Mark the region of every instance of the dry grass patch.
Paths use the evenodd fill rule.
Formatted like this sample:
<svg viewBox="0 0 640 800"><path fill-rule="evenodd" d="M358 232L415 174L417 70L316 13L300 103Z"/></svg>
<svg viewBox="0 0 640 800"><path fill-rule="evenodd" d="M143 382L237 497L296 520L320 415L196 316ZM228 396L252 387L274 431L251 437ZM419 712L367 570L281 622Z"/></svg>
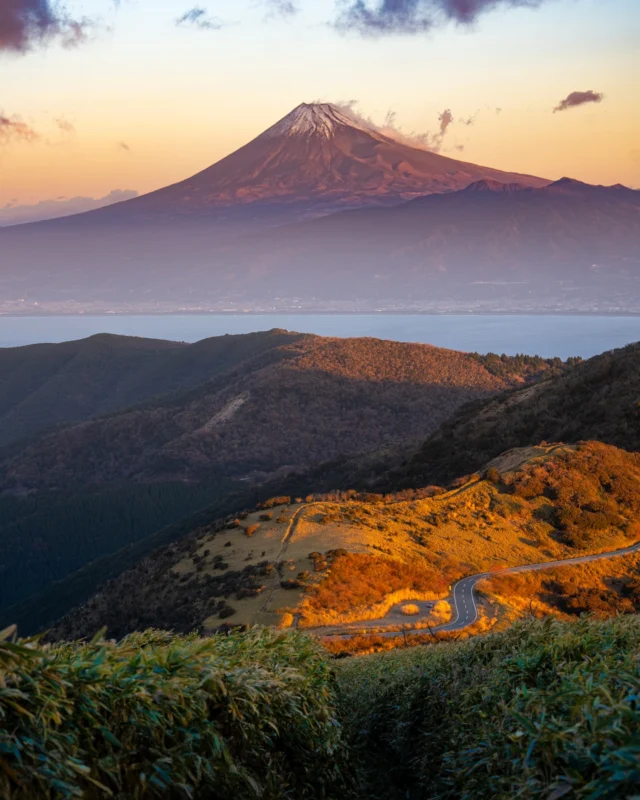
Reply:
<svg viewBox="0 0 640 800"><path fill-rule="evenodd" d="M600 618L611 617L621 613L633 613L640 610L640 554L535 572L498 576L480 583L478 587L488 599L499 604L503 611L503 617L510 622L517 618L529 615L541 617L553 614L565 620L571 620L583 613L589 613Z"/></svg>

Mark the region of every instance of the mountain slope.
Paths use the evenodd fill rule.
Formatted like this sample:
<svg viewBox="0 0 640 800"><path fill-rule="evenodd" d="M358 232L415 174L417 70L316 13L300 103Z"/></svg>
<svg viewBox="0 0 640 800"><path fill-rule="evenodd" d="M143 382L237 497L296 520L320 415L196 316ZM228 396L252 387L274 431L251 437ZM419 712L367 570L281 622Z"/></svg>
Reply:
<svg viewBox="0 0 640 800"><path fill-rule="evenodd" d="M444 483L459 475L472 472L505 450L544 441L575 442L588 439L595 439L632 451L640 451L640 342L593 357L561 375L498 398L468 406L457 413L429 438L405 465L390 471L381 481L380 485L396 488L403 486L419 486L429 483Z"/></svg>
<svg viewBox="0 0 640 800"><path fill-rule="evenodd" d="M287 610L297 615L301 628L366 619L370 609L394 592L413 590L415 596L448 597L448 585L463 575L509 566L548 561L623 547L637 540L636 514L640 511L640 457L593 441L579 447L560 445L527 448L510 452L492 463L501 473L500 481L471 479L444 493L411 498L337 495L291 504L281 502L266 512L257 511L228 526L223 522L193 529L190 534L144 561L108 585L84 607L75 611L56 628L55 635L63 639L89 635L105 623L115 637L150 626L187 631L200 628L210 631L226 620L238 623L278 624ZM391 587L387 570L395 563L398 567L397 583Z"/></svg>
<svg viewBox="0 0 640 800"><path fill-rule="evenodd" d="M0 348L0 381L2 388L0 399L0 447L54 426L80 421L135 405L155 396L193 387L229 369L277 350L279 346L296 341L301 336L283 331L273 330L261 333L210 338L190 345L178 342L102 334L85 339L57 344L41 344L12 348Z"/></svg>
<svg viewBox="0 0 640 800"><path fill-rule="evenodd" d="M355 297L395 302L474 301L495 298L523 303L542 302L558 308L579 307L587 301L605 310L608 304L640 303L640 192L620 187L598 187L563 179L541 189L483 180L456 192L427 196L393 208L351 211L271 231L224 250L224 258L229 267L220 289L229 293L237 288L238 275L251 274L253 291L264 296L310 296L332 301Z"/></svg>
<svg viewBox="0 0 640 800"><path fill-rule="evenodd" d="M138 378L148 380L147 390L202 378L209 364L213 378L194 387L158 396L135 407L71 425L8 446L0 456L0 573L0 606L20 601L92 561L143 541L157 531L204 508L221 505L231 510L261 500L261 484L271 476L287 483L291 492L315 490L320 482L329 490L341 482L340 463L344 456L357 456L358 465L368 460L357 455L368 449L389 451L426 434L464 401L495 393L565 367L554 361L514 359L494 365L482 357L425 346L371 340L340 340L276 331L249 336L223 337L191 345L151 348L149 364L141 359L139 372L115 382L109 402L118 402L140 389ZM84 374L88 398L95 404L91 373L69 369L44 382L44 393ZM297 475L313 464L334 460L311 479ZM95 353L95 342L74 343L70 350ZM115 345L116 358L108 363L111 376L125 363ZM77 381L71 399L82 397L82 381ZM73 411L86 413L89 408L77 403ZM99 358L88 362L100 372Z"/></svg>
<svg viewBox="0 0 640 800"><path fill-rule="evenodd" d="M119 402L138 393L137 375L161 375L165 390L175 382L184 362L195 369L182 373L184 379L200 379L201 385L109 416L80 423L42 437L0 461L0 489L22 492L37 489L62 489L121 480L196 480L219 470L232 477L260 481L279 470L302 469L316 463L427 435L463 402L496 393L545 371L563 368L540 360L529 365L518 363L513 374L494 375L480 357L427 346L363 339L340 340L275 331L246 337L223 337L162 352L172 357L172 372L154 355L148 369L123 382L126 391L114 392ZM205 361L199 357L210 352L218 356ZM209 362L211 380L203 383ZM160 386L150 379L147 389Z"/></svg>
<svg viewBox="0 0 640 800"><path fill-rule="evenodd" d="M65 224L70 225L101 221L160 221L164 224L175 219L205 217L215 223L217 210L252 206L250 213L254 218L264 213L266 222L280 212L290 220L341 208L396 203L432 192L444 192L462 188L474 181L484 178L542 187L548 181L532 176L512 173L459 161L400 141L331 104L307 104L303 103L256 138L213 165L183 181L122 203L77 216ZM263 203L285 205L283 212L260 210Z"/></svg>

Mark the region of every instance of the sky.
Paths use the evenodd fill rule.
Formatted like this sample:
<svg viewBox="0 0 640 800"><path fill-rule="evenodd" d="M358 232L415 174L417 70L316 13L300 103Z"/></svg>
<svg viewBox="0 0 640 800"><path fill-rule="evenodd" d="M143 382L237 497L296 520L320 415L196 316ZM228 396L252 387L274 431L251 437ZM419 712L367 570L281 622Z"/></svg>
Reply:
<svg viewBox="0 0 640 800"><path fill-rule="evenodd" d="M640 2L633 0L203 0L195 5L188 0L68 0L63 7L46 0L2 0L0 11L0 216L15 207L66 205L72 212L126 193L143 193L188 177L244 144L303 102L356 102L361 113L381 123L390 111L404 133L438 133L440 116L449 109L451 120L439 152L474 163L556 179L566 175L593 183L640 185ZM25 9L39 13L37 29L17 31L15 22L25 19Z"/></svg>

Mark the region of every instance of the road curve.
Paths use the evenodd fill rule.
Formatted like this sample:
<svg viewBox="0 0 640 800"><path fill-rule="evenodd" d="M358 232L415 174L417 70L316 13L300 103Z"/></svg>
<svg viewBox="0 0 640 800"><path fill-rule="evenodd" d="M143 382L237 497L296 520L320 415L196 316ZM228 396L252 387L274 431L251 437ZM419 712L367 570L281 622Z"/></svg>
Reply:
<svg viewBox="0 0 640 800"><path fill-rule="evenodd" d="M462 630L477 621L478 611L474 591L475 585L481 580L492 577L523 572L543 570L629 555L640 551L640 542L619 550L535 564L530 564L502 569L498 572L485 572L463 578L453 586L453 610L456 615L455 621L433 628L433 632Z"/></svg>
<svg viewBox="0 0 640 800"><path fill-rule="evenodd" d="M574 565L588 562L619 557L640 552L640 541L633 545L622 549L596 554L588 555L553 561L504 568L496 572L489 571L465 577L459 581L453 586L452 599L452 609L456 618L449 623L429 628L430 633L460 631L476 622L478 618L478 610L474 590L477 583L484 579L509 574L532 571L539 571L558 567ZM398 631L380 631L376 635L384 637L394 637L425 633L425 629L417 629ZM337 632L334 628L327 638L339 639L350 638L358 634ZM369 620L369 624L376 622L383 626L385 618L377 620ZM310 633L321 635L321 629L308 629ZM347 623L343 627L355 628L357 623Z"/></svg>

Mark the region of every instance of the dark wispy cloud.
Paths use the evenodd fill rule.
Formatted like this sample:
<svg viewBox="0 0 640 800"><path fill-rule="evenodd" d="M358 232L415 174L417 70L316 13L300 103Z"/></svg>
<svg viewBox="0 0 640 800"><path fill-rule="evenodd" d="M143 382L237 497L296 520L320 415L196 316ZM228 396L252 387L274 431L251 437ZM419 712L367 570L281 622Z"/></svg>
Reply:
<svg viewBox="0 0 640 800"><path fill-rule="evenodd" d="M467 126L471 126L475 124L477 117L479 113L478 109L474 114L470 116L465 118L461 118L459 121L461 125Z"/></svg>
<svg viewBox="0 0 640 800"><path fill-rule="evenodd" d="M464 24L472 24L483 12L500 7L523 7L536 8L547 0L348 0L335 23L335 27L345 31L354 30L365 35L378 36L388 34L416 34L428 31L435 27L448 21Z"/></svg>
<svg viewBox="0 0 640 800"><path fill-rule="evenodd" d="M176 19L176 25L181 26L189 26L198 28L202 30L220 30L226 24L222 21L209 15L206 9L202 7L195 6Z"/></svg>
<svg viewBox="0 0 640 800"><path fill-rule="evenodd" d="M117 148L124 151L129 152L131 149L129 145L126 142L122 141L118 141L116 144Z"/></svg>
<svg viewBox="0 0 640 800"><path fill-rule="evenodd" d="M269 16L273 16L290 17L298 13L300 9L297 2L294 0L263 0L269 9Z"/></svg>
<svg viewBox="0 0 640 800"><path fill-rule="evenodd" d="M576 91L572 92L559 103L553 110L554 113L567 110L571 108L590 103L600 103L605 95L591 90L585 91Z"/></svg>
<svg viewBox="0 0 640 800"><path fill-rule="evenodd" d="M4 226L21 224L71 215L91 210L133 198L138 196L138 191L115 189L105 196L100 198L96 198L80 196L72 197L60 197L52 199L43 200L33 204L23 204L9 203L0 209L0 225Z"/></svg>
<svg viewBox="0 0 640 800"><path fill-rule="evenodd" d="M40 139L40 135L19 117L15 115L10 117L0 112L0 145L9 143L13 141L18 141L30 143Z"/></svg>
<svg viewBox="0 0 640 800"><path fill-rule="evenodd" d="M76 130L75 126L69 121L62 117L58 117L54 121L56 125L62 133L70 135L75 134Z"/></svg>
<svg viewBox="0 0 640 800"><path fill-rule="evenodd" d="M23 53L55 39L60 41L65 47L71 47L85 41L92 24L88 19L77 20L70 17L59 3L48 0L0 0L0 52L5 51Z"/></svg>

